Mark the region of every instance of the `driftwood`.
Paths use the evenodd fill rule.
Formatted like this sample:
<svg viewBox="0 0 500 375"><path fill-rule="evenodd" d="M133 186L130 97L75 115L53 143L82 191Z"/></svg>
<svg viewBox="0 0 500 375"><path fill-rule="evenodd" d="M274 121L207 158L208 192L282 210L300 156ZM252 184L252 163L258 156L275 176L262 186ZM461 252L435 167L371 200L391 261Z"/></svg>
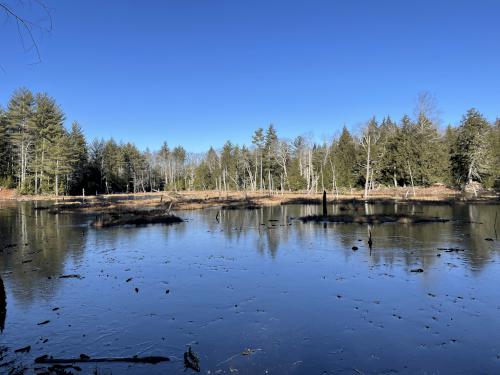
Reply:
<svg viewBox="0 0 500 375"><path fill-rule="evenodd" d="M44 355L35 359L35 363L40 364L60 364L83 363L113 362L143 363L146 364L155 364L163 362L170 361L169 357L157 356L152 356L140 357L136 356L130 357L116 357L94 358L88 356L84 354L80 354L80 357L74 358L53 358L52 356Z"/></svg>

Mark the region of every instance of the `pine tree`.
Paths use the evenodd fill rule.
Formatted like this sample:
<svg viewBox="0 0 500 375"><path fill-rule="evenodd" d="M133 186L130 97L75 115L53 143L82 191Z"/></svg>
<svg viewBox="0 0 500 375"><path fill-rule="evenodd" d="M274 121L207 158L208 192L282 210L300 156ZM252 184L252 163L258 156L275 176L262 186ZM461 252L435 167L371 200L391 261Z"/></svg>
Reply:
<svg viewBox="0 0 500 375"><path fill-rule="evenodd" d="M34 175L34 190L35 194L42 192L55 192L55 180L59 163L63 162L61 159L63 152L70 152L59 142L63 142L63 138L66 134L63 124L65 118L62 111L53 98L45 94L37 94L35 97L35 106L33 116L33 120L36 131L36 137L32 167L32 171ZM59 184L59 175L57 178Z"/></svg>
<svg viewBox="0 0 500 375"><path fill-rule="evenodd" d="M439 134L436 126L424 113L420 113L414 127L413 142L415 161L415 174L417 183L422 186L426 186L443 179L443 170L446 164L445 161L446 159Z"/></svg>
<svg viewBox="0 0 500 375"><path fill-rule="evenodd" d="M20 190L24 192L29 191L29 176L28 171L30 161L31 163L36 137L36 128L33 121L34 103L34 98L32 93L24 87L15 92L10 101L8 107L7 119L8 123L11 142L14 159L14 167L17 180L17 185Z"/></svg>
<svg viewBox="0 0 500 375"><path fill-rule="evenodd" d="M489 182L489 186L491 186L497 189L500 189L500 119L497 118L491 131L490 143L489 148L491 150L492 158L492 162L491 164L492 168L491 173L491 177Z"/></svg>
<svg viewBox="0 0 500 375"><path fill-rule="evenodd" d="M10 187L11 182L9 181L11 178L10 157L11 155L9 138L8 127L7 115L0 106L0 186Z"/></svg>
<svg viewBox="0 0 500 375"><path fill-rule="evenodd" d="M69 189L71 194L80 194L87 183L85 183L88 169L88 152L86 140L80 125L75 120L72 124L71 131L68 136L70 152L70 156L71 172L69 180Z"/></svg>
<svg viewBox="0 0 500 375"><path fill-rule="evenodd" d="M487 121L479 112L471 108L463 118L460 125L457 130L457 134L451 157L453 176L457 185L464 186L475 181L481 182L491 172L490 167L491 155L488 148L488 139L490 131L490 127Z"/></svg>
<svg viewBox="0 0 500 375"><path fill-rule="evenodd" d="M264 187L263 182L263 163L264 141L263 128L258 128L255 132L252 138L252 142L256 149L255 156L256 160L255 165L255 178L257 181L257 176L259 176L259 187L261 191Z"/></svg>
<svg viewBox="0 0 500 375"><path fill-rule="evenodd" d="M264 152L265 168L267 179L267 184L270 193L276 185L276 181L274 181L275 173L277 166L276 158L275 158L277 151L278 139L276 131L274 128L273 124L270 124L266 132L264 144Z"/></svg>
<svg viewBox="0 0 500 375"><path fill-rule="evenodd" d="M88 174L87 184L90 193L101 193L105 191L104 180L104 154L105 144L104 140L93 139L89 146L89 155Z"/></svg>
<svg viewBox="0 0 500 375"><path fill-rule="evenodd" d="M332 173L335 177L335 185L342 187L353 187L355 183L355 178L354 173L356 162L356 146L353 138L345 126L344 126L341 134L337 142L334 143L333 148L333 165L331 165Z"/></svg>

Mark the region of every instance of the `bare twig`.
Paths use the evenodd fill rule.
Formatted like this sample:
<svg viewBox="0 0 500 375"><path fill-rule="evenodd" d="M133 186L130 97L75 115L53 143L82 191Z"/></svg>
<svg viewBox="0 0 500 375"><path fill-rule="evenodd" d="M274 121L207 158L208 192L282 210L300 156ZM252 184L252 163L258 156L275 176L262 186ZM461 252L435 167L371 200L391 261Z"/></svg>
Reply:
<svg viewBox="0 0 500 375"><path fill-rule="evenodd" d="M41 7L46 14L49 21L49 26L45 27L40 23L31 21L24 17L19 14L15 11L8 5L6 3L0 2L0 10L3 10L7 17L13 18L16 22L16 26L23 49L28 50L34 49L37 57L37 61L32 64L37 64L41 62L41 55L39 47L37 42L33 33L33 29L37 28L45 32L51 32L52 28L52 19L49 8L40 0L33 0ZM25 45L23 35L23 30L26 32L31 42L31 47L27 48ZM5 70L0 67L3 72Z"/></svg>

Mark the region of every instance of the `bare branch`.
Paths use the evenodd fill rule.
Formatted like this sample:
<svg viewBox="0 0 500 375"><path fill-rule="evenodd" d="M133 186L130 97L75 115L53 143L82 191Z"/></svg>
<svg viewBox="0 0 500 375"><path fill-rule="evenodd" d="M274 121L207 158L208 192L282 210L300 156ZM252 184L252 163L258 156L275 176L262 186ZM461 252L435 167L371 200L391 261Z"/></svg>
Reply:
<svg viewBox="0 0 500 375"><path fill-rule="evenodd" d="M47 33L52 31L52 19L49 8L40 0L32 0L46 13L49 23L49 27L44 27L42 23L38 22L33 22L22 16L8 5L6 3L0 2L0 9L6 14L7 18L15 20L16 26L23 49L27 51L34 49L37 59L38 60L32 64L37 64L42 61L39 47L33 32L35 28ZM23 35L23 31L27 34L30 41L30 46L26 47Z"/></svg>

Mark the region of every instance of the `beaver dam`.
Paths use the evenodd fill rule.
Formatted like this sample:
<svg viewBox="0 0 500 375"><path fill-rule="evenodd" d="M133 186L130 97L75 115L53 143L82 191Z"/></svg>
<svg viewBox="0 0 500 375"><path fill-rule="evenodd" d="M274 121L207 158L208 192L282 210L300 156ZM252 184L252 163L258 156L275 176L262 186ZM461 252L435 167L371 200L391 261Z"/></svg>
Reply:
<svg viewBox="0 0 500 375"><path fill-rule="evenodd" d="M224 202L202 210L178 211L157 197L154 202L136 200L127 205L111 201L103 211L34 209L32 202L8 202L0 211L0 374L116 374L123 375L212 374L499 374L500 363L500 293L500 204L355 204L351 202L328 203L324 217L322 204L287 204L251 209L223 208ZM141 224L179 222L184 218L190 225L145 225ZM344 224L315 224L315 222L340 222ZM51 203L39 201L40 208Z"/></svg>
<svg viewBox="0 0 500 375"><path fill-rule="evenodd" d="M310 222L315 222L322 223L326 222L337 223L347 223L370 224L394 223L407 224L434 223L444 223L450 220L438 217L430 217L413 215L399 214L393 214L391 215L387 214L357 215L350 215L342 214L340 215L310 215L301 217L298 219L305 223Z"/></svg>

